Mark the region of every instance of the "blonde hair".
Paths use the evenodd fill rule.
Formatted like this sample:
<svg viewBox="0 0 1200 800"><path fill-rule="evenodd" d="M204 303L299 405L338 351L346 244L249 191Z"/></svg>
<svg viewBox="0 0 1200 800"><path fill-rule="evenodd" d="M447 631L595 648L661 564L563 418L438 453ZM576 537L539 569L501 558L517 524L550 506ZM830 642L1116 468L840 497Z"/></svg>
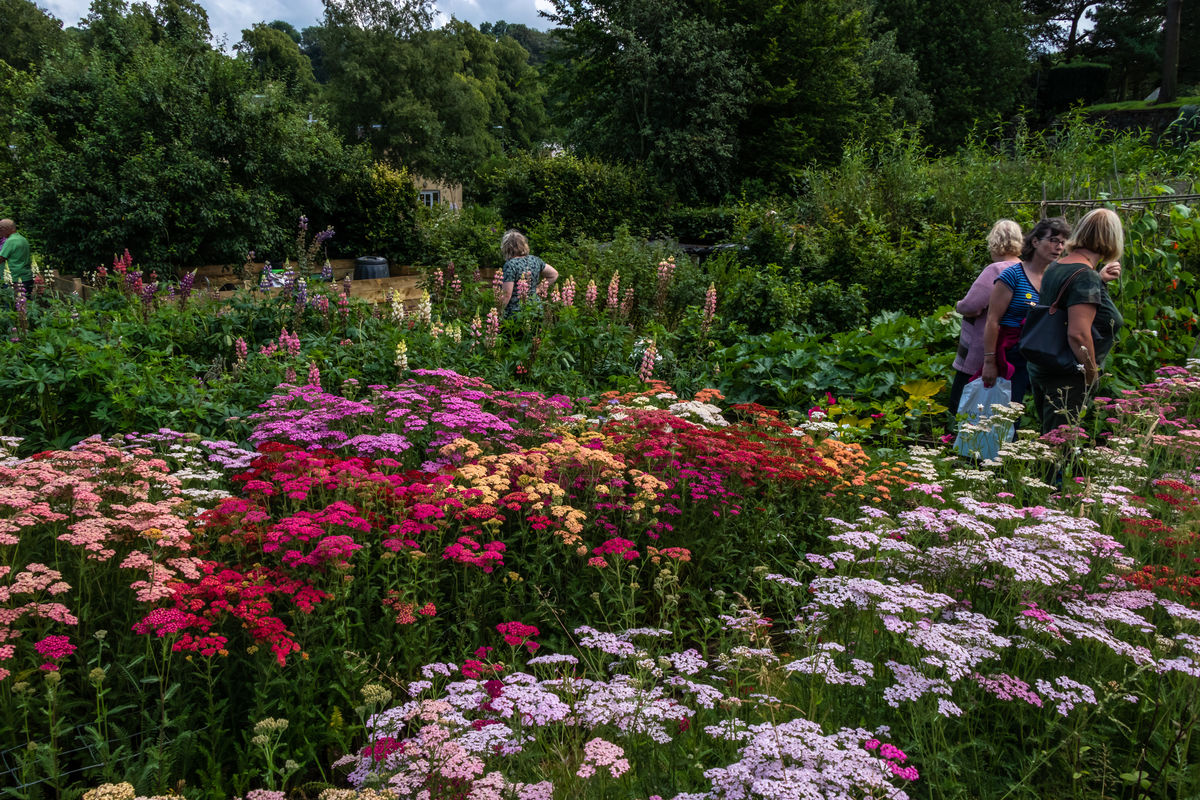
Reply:
<svg viewBox="0 0 1200 800"><path fill-rule="evenodd" d="M502 254L505 260L524 256L529 254L530 250L528 242L525 236L518 231L510 229L502 236L501 247Z"/></svg>
<svg viewBox="0 0 1200 800"><path fill-rule="evenodd" d="M1023 238L1020 226L1014 221L1010 219L1001 219L994 224L987 237L987 244L990 254L994 261L1000 261L1006 256L1018 257L1022 248Z"/></svg>
<svg viewBox="0 0 1200 800"><path fill-rule="evenodd" d="M1085 215L1076 227L1072 236L1066 243L1066 247L1070 252L1080 248L1090 250L1100 255L1100 264L1119 259L1123 252L1124 234L1122 224L1118 215L1109 208L1097 208Z"/></svg>

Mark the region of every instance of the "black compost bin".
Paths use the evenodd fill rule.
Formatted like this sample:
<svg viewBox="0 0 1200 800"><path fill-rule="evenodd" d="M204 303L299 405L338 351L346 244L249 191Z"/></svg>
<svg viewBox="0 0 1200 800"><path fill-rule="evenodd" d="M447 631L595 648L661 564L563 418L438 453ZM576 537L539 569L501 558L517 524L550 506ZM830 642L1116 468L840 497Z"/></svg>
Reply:
<svg viewBox="0 0 1200 800"><path fill-rule="evenodd" d="M355 266L353 276L355 280L385 278L389 277L389 269L387 259L379 256L363 256L355 259Z"/></svg>

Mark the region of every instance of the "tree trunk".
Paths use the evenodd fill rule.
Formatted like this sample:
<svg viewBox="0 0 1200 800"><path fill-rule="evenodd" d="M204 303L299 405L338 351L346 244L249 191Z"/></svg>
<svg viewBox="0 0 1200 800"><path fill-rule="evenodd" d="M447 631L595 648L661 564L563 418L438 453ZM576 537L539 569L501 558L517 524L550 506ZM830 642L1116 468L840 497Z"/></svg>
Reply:
<svg viewBox="0 0 1200 800"><path fill-rule="evenodd" d="M1181 10L1183 0L1167 0L1164 33L1165 38L1163 56L1162 78L1158 102L1163 103L1174 101L1177 95L1177 84L1179 57L1179 39L1181 23Z"/></svg>

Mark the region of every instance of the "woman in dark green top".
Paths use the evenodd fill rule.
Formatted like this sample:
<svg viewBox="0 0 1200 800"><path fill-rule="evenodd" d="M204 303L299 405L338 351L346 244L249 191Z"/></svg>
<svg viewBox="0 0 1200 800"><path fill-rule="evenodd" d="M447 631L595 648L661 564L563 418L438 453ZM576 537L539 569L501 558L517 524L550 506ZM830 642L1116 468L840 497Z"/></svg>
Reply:
<svg viewBox="0 0 1200 800"><path fill-rule="evenodd" d="M1118 260L1123 251L1123 230L1119 217L1110 209L1096 209L1084 216L1066 245L1070 253L1049 266L1044 274L1040 296L1051 303L1067 281L1083 266L1087 269L1071 280L1061 303L1067 310L1067 342L1077 361L1076 370L1068 373L1054 373L1030 363L1029 368L1035 407L1040 419L1043 435L1064 424L1074 424L1097 387L1101 367L1124 321L1107 290L1107 284L1121 276L1121 266Z"/></svg>
<svg viewBox="0 0 1200 800"><path fill-rule="evenodd" d="M546 280L546 290L558 279L558 271L537 257L531 255L528 241L524 235L514 230L508 230L502 238L501 249L505 262L502 268L501 294L499 300L502 310L502 316L506 318L516 313L525 299L515 295L516 284L524 275L529 293L534 293L540 281Z"/></svg>

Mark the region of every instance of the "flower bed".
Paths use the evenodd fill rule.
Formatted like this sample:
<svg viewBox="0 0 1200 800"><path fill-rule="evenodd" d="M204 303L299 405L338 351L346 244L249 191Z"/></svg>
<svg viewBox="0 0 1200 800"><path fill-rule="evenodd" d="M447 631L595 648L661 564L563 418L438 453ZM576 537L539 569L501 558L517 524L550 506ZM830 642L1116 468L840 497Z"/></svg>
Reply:
<svg viewBox="0 0 1200 800"><path fill-rule="evenodd" d="M724 407L713 392L683 403L663 386L579 403L532 392L507 392L447 371L425 371L394 387L285 386L253 417L255 452L166 430L3 461L0 473L0 718L6 781L24 795L110 783L112 796L178 788L192 800L283 792L339 798L346 787L417 797L778 797L803 787L813 796L1035 795L1100 797L1113 777L1150 794L1185 796L1200 784L1195 698L1200 669L1197 433L1200 380L1193 371L1167 369L1156 383L1099 405L1106 419L1094 446L1077 449L1079 434L1006 443L999 462L972 468L940 449L915 447L886 459L755 405ZM1066 470L1063 491L1045 482L1052 461Z"/></svg>

